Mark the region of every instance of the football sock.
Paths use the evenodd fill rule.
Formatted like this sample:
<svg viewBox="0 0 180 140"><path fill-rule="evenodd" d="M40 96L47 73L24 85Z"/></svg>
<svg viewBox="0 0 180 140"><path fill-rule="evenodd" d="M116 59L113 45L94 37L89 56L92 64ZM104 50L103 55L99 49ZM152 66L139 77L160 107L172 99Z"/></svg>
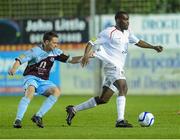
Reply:
<svg viewBox="0 0 180 140"><path fill-rule="evenodd" d="M45 113L47 113L52 107L56 102L58 98L56 96L50 95L44 102L37 113L36 112L36 116L43 117Z"/></svg>
<svg viewBox="0 0 180 140"><path fill-rule="evenodd" d="M75 112L87 109L95 107L97 105L95 99L93 98L95 97L91 98L88 100L78 105L74 106L74 110Z"/></svg>
<svg viewBox="0 0 180 140"><path fill-rule="evenodd" d="M22 120L23 117L25 113L30 102L30 99L28 97L24 96L24 98L23 96L18 106L17 115L16 114L16 119Z"/></svg>
<svg viewBox="0 0 180 140"><path fill-rule="evenodd" d="M124 120L125 108L126 101L126 97L124 96L118 96L116 101L117 107L118 120L117 118L118 121Z"/></svg>

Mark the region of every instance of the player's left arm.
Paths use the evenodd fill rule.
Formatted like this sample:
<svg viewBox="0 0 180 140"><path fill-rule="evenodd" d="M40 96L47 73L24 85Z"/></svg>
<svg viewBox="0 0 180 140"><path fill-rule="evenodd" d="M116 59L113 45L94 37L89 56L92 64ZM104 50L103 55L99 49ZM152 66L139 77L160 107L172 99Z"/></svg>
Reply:
<svg viewBox="0 0 180 140"><path fill-rule="evenodd" d="M74 64L78 63L82 63L83 57L84 56L75 56L67 60L68 63ZM88 58L94 58L93 53L94 52L89 52Z"/></svg>
<svg viewBox="0 0 180 140"><path fill-rule="evenodd" d="M155 46L148 43L142 40L138 40L140 41L134 45L138 45L136 46L143 48L147 48L156 50L158 52L162 52L163 51L163 47L159 45Z"/></svg>
<svg viewBox="0 0 180 140"><path fill-rule="evenodd" d="M71 57L71 56L64 53L60 53L62 54L56 56L55 59L56 60L66 63L77 64L75 63L80 63L82 59L82 56L77 56Z"/></svg>
<svg viewBox="0 0 180 140"><path fill-rule="evenodd" d="M80 63L82 60L82 56L77 56L73 57L66 61L69 63L73 64Z"/></svg>

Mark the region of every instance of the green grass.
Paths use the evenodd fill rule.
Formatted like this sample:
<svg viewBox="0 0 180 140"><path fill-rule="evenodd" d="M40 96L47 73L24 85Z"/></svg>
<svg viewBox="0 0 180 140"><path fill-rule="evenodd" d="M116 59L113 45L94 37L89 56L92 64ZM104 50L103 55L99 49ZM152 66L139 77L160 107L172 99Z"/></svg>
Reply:
<svg viewBox="0 0 180 140"><path fill-rule="evenodd" d="M35 97L30 104L28 109L23 120L23 129L13 129L12 124L16 114L17 106L21 97L0 97L0 138L5 138L7 139L12 138L17 139L21 138L40 139L51 139L55 138L62 139L106 139L126 139L130 138L137 139L147 139L157 138L161 139L172 138L180 138L180 117L176 113L178 109L180 109L180 96L127 96L126 113L126 119L135 126L132 128L115 128L115 121L117 116L116 111L116 100L115 96L108 102L110 103L88 110L82 111L77 113L73 121L72 126L67 126L65 120L66 116L65 107L70 104L77 104L88 99L91 96L61 96L59 100L55 105L46 115L43 119L45 127L42 129L37 127L32 123L30 119L33 114L36 113L45 98L43 97ZM155 122L153 126L148 128L140 127L137 121L137 117L141 111L149 111L153 113L155 117Z"/></svg>

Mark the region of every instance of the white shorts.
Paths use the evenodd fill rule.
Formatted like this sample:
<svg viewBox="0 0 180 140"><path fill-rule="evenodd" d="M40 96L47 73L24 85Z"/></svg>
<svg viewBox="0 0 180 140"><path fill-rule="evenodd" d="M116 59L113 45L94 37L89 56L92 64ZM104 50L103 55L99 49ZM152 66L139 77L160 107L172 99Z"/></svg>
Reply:
<svg viewBox="0 0 180 140"><path fill-rule="evenodd" d="M111 67L113 68L104 68L104 73L105 75L103 85L104 86L108 87L115 92L119 90L112 84L117 80L122 79L126 79L125 75L124 74L124 70L121 70L116 67Z"/></svg>

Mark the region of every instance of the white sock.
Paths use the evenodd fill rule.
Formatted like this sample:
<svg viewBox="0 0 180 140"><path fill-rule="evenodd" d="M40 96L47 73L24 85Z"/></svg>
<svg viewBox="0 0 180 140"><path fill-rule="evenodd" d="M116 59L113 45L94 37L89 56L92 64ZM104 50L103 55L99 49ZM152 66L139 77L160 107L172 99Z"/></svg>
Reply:
<svg viewBox="0 0 180 140"><path fill-rule="evenodd" d="M116 101L117 107L117 111L118 117L117 121L125 120L124 119L125 109L126 101L126 97L124 96L118 96Z"/></svg>
<svg viewBox="0 0 180 140"><path fill-rule="evenodd" d="M97 105L95 99L93 98L95 97L91 98L88 100L80 104L73 107L75 112L87 109L95 107Z"/></svg>

